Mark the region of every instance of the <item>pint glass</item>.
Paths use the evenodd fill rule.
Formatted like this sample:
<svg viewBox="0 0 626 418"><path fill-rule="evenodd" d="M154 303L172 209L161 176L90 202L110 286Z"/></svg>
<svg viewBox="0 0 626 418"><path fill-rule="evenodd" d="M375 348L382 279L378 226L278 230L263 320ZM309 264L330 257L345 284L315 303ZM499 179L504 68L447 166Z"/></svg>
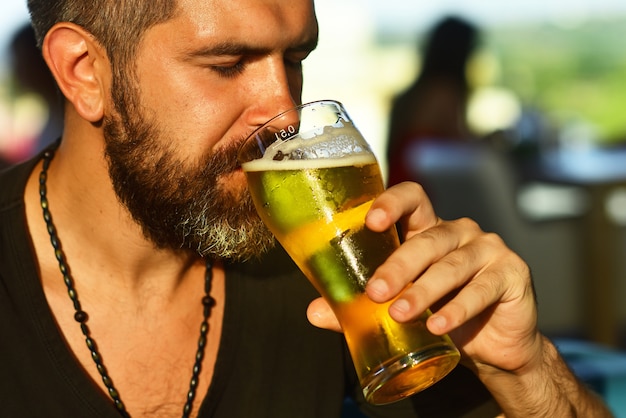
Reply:
<svg viewBox="0 0 626 418"><path fill-rule="evenodd" d="M239 152L239 160L246 175L250 192L259 215L290 256L332 308L342 327L366 400L374 404L390 403L422 390L440 380L457 365L460 355L448 336L434 336L424 326L430 311L410 323L398 323L389 316L388 309L391 302L379 304L370 300L364 291L367 282L376 269L400 245L395 227L382 233L370 231L363 222L373 201L384 189L381 173L376 158L340 103L333 101L320 101L305 104L276 116L254 132L245 142Z"/></svg>

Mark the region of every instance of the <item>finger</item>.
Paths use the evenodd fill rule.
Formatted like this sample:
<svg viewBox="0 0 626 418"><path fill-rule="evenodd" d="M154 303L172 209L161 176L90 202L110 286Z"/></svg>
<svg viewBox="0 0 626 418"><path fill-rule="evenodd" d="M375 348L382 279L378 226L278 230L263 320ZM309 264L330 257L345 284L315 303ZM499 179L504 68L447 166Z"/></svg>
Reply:
<svg viewBox="0 0 626 418"><path fill-rule="evenodd" d="M378 196L366 217L366 224L368 228L374 231L381 232L393 226L403 217L409 217L402 220L403 226L403 230L410 231L421 231L436 224L438 221L431 204L423 189L419 184L411 182L404 182L391 187Z"/></svg>
<svg viewBox="0 0 626 418"><path fill-rule="evenodd" d="M458 290L469 281L474 278L492 262L494 255L503 252L500 248L503 244L497 235L481 234L468 241L461 240L449 244L457 248L443 248L439 251L446 253L432 263L420 277L409 287L403 293L390 307L390 313L394 319L401 321L410 320L432 306L447 295ZM449 222L445 228L441 226L440 230L449 229ZM456 226L451 229L459 228Z"/></svg>
<svg viewBox="0 0 626 418"><path fill-rule="evenodd" d="M317 298L310 303L307 310L307 318L311 324L317 327L341 332L342 330L338 321L332 310L326 301L322 298Z"/></svg>
<svg viewBox="0 0 626 418"><path fill-rule="evenodd" d="M481 274L480 280L471 281L452 299L431 316L427 321L427 327L433 334L440 335L453 331L482 313L491 312L494 305L503 298L505 289L501 281L496 280L498 274L490 270Z"/></svg>
<svg viewBox="0 0 626 418"><path fill-rule="evenodd" d="M413 282L435 263L450 253L465 245L477 236L483 233L473 221L467 220L457 220L459 221L441 222L436 226L412 237L401 245L382 265L377 268L367 286L366 290L370 298L377 302L385 302L395 297L409 284ZM397 300L396 306L399 310L406 309L404 300ZM413 315L413 310L407 311L407 315Z"/></svg>
<svg viewBox="0 0 626 418"><path fill-rule="evenodd" d="M498 305L501 312L506 305L516 304L529 305L522 308L512 308L509 313L512 317L501 325L506 327L519 322L519 312L534 312L535 301L532 286L527 279L531 276L527 266L516 254L510 256L480 272L478 276L467 284L456 296L438 310L429 320L427 325L431 332L439 334L451 332L476 317L484 313L488 313L492 307ZM513 328L508 331L515 331Z"/></svg>

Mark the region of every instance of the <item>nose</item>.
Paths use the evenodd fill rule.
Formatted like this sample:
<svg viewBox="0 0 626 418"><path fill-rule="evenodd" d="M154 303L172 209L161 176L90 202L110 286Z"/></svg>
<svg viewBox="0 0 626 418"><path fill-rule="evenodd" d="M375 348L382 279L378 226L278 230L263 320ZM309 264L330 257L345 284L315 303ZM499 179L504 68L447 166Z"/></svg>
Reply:
<svg viewBox="0 0 626 418"><path fill-rule="evenodd" d="M276 57L268 56L260 67L257 80L249 91L249 107L247 111L247 123L253 128L259 127L273 117L294 107L301 102L302 78L300 73L296 76L289 73L285 66L282 57Z"/></svg>

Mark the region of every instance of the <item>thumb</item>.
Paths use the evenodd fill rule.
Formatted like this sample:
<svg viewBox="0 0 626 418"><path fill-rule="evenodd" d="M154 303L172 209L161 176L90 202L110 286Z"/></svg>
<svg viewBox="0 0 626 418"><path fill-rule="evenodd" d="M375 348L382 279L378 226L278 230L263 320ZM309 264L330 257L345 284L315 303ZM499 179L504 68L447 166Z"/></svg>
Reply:
<svg viewBox="0 0 626 418"><path fill-rule="evenodd" d="M341 327L334 313L326 301L320 297L311 302L307 310L307 317L311 324L317 327L331 330L341 332Z"/></svg>

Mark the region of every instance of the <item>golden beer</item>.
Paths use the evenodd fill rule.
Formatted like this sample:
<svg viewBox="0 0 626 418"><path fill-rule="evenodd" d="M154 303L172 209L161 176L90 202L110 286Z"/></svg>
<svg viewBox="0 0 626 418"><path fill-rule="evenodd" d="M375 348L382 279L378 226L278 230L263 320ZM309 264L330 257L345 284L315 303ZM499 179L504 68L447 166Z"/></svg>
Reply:
<svg viewBox="0 0 626 418"><path fill-rule="evenodd" d="M270 129L276 141L268 145L274 138L254 138L248 141L249 149L260 144L263 154L261 158L244 158L242 165L255 206L259 215L291 257L323 297L328 301L341 324L366 400L375 404L391 403L428 387L449 373L459 361L459 352L447 336L434 336L426 329L425 321L430 311L410 323L398 323L387 314L391 302L380 304L371 301L364 291L367 282L375 271L400 244L395 227L381 233L371 231L364 225L365 217L373 201L384 189L380 169L373 154L359 133L342 113L340 123L300 135L281 137L277 132L297 130L291 125L282 130ZM240 156L250 154L250 150L242 149Z"/></svg>

